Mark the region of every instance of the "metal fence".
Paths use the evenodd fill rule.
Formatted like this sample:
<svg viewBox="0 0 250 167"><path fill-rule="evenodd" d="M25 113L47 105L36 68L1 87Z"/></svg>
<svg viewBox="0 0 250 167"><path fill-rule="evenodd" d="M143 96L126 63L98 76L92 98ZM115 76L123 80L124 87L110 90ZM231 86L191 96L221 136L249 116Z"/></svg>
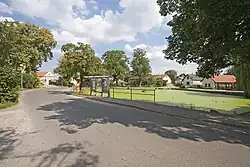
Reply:
<svg viewBox="0 0 250 167"><path fill-rule="evenodd" d="M118 98L115 96L120 94L129 95L124 97L126 97L126 99L135 100L136 100L136 96L147 96L147 97L151 96L153 98L149 100L155 103L156 101L156 89L143 89L133 88L135 89L131 88L124 88L112 87L111 89L111 93L113 98ZM119 96L118 97L119 99Z"/></svg>

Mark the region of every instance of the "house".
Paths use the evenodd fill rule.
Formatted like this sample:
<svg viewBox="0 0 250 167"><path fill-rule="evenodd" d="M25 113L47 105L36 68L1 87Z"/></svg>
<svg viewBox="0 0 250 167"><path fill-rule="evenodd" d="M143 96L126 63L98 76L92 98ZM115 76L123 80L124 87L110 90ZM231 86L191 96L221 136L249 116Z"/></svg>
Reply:
<svg viewBox="0 0 250 167"><path fill-rule="evenodd" d="M186 87L202 87L202 82L203 78L201 77L199 77L193 74L187 74L182 81L182 85L184 85Z"/></svg>
<svg viewBox="0 0 250 167"><path fill-rule="evenodd" d="M212 79L214 82L214 88L217 89L231 90L236 88L236 82L237 84L236 77L237 76L231 75L220 75L212 77Z"/></svg>
<svg viewBox="0 0 250 167"><path fill-rule="evenodd" d="M204 78L202 81L202 87L204 88L211 89L215 89L215 83L213 79L211 78Z"/></svg>
<svg viewBox="0 0 250 167"><path fill-rule="evenodd" d="M175 85L181 85L184 78L185 78L186 74L183 73L178 76L177 77L175 81Z"/></svg>
<svg viewBox="0 0 250 167"><path fill-rule="evenodd" d="M44 85L49 85L50 81L54 81L58 80L58 76L50 72L39 72L41 71L37 72L37 75L41 83L46 84Z"/></svg>
<svg viewBox="0 0 250 167"><path fill-rule="evenodd" d="M236 77L233 75L218 75L210 78L206 78L198 77L192 74L187 74L182 81L182 85L186 86L187 87L196 87L212 89L218 89L231 90L236 88Z"/></svg>
<svg viewBox="0 0 250 167"><path fill-rule="evenodd" d="M149 76L156 79L160 79L164 81L166 85L169 84L173 83L172 82L171 78L167 75L165 74L152 74Z"/></svg>

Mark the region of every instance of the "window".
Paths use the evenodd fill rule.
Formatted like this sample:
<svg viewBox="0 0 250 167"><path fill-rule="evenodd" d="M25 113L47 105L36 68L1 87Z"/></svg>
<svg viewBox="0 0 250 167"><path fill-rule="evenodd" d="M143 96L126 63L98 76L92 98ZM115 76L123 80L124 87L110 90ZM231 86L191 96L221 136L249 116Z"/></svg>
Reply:
<svg viewBox="0 0 250 167"><path fill-rule="evenodd" d="M187 83L185 84L189 86L190 84L190 82L185 82Z"/></svg>
<svg viewBox="0 0 250 167"><path fill-rule="evenodd" d="M205 87L207 87L207 83L205 83Z"/></svg>
<svg viewBox="0 0 250 167"><path fill-rule="evenodd" d="M189 76L187 76L187 79L189 79Z"/></svg>
<svg viewBox="0 0 250 167"><path fill-rule="evenodd" d="M208 87L211 87L211 84L209 82Z"/></svg>

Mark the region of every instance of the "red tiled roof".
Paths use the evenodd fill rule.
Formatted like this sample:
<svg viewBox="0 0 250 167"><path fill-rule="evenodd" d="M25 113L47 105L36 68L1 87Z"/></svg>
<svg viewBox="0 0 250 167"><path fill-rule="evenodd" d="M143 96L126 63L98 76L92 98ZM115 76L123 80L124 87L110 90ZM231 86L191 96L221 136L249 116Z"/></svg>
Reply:
<svg viewBox="0 0 250 167"><path fill-rule="evenodd" d="M48 72L37 72L37 76L40 77L44 77Z"/></svg>
<svg viewBox="0 0 250 167"><path fill-rule="evenodd" d="M217 83L236 83L236 77L233 75L220 75L212 77L213 80Z"/></svg>

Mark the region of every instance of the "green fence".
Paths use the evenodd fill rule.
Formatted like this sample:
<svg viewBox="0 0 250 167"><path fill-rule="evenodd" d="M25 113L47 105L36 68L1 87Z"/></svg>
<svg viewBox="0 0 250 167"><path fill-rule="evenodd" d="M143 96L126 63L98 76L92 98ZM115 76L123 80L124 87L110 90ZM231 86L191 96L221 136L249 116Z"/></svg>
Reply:
<svg viewBox="0 0 250 167"><path fill-rule="evenodd" d="M126 88L120 88L114 87L110 89L111 95L111 97L116 98L121 98L133 100L143 100L156 102L156 90L154 89L148 89Z"/></svg>

